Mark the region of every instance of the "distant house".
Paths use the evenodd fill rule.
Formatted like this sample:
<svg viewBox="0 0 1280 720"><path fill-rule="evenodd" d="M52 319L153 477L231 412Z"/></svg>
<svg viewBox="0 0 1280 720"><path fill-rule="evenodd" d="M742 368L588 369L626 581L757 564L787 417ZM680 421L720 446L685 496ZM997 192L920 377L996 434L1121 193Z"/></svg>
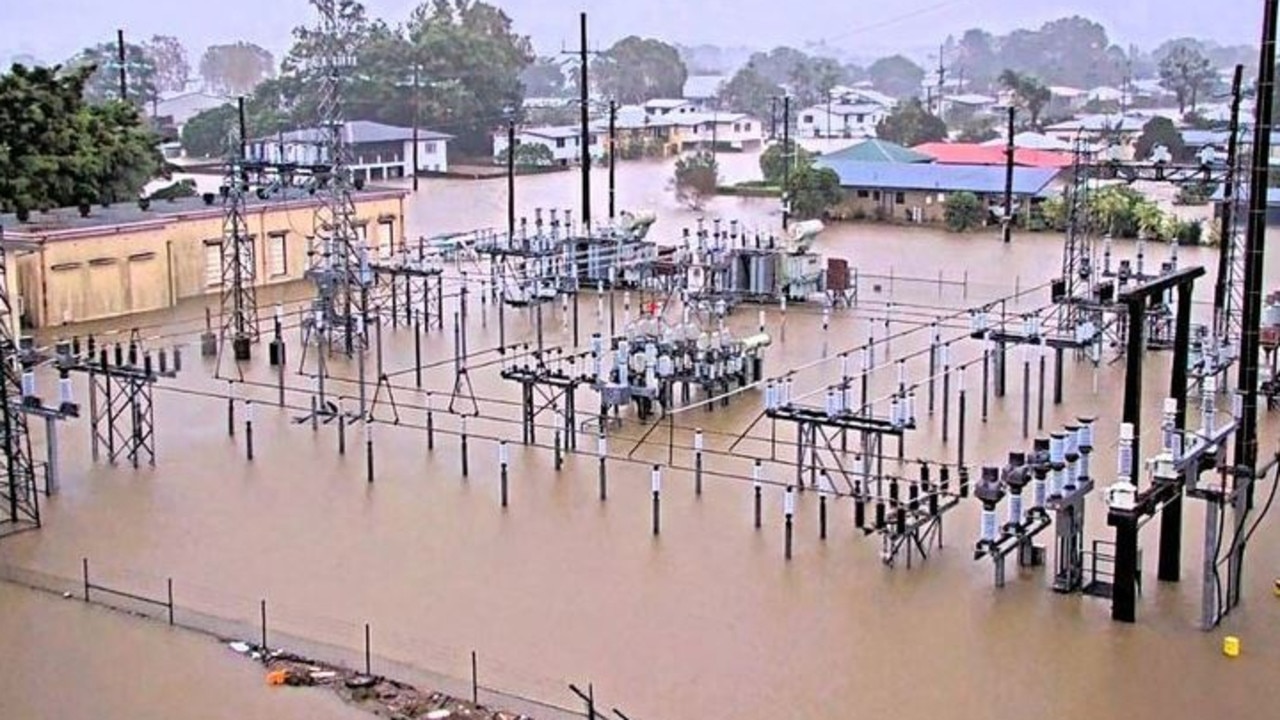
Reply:
<svg viewBox="0 0 1280 720"><path fill-rule="evenodd" d="M915 146L912 150L930 157L937 163L951 165L970 165L1005 166L1007 162L1007 147L972 143L955 143L933 142ZM1073 156L1068 153L1015 147L1014 162L1015 166L1061 169L1073 165Z"/></svg>
<svg viewBox="0 0 1280 720"><path fill-rule="evenodd" d="M763 145L764 136L763 123L745 114L716 112L680 113L659 119L659 123L669 124L671 128L667 138L680 151L697 148L717 148L741 151Z"/></svg>
<svg viewBox="0 0 1280 720"><path fill-rule="evenodd" d="M676 114L685 114L698 112L696 105L691 101L684 99L659 98L646 101L641 106L647 116L653 118Z"/></svg>
<svg viewBox="0 0 1280 720"><path fill-rule="evenodd" d="M974 93L964 93L944 96L939 104L941 115L950 122L961 122L982 114L989 113L997 104L997 98Z"/></svg>
<svg viewBox="0 0 1280 720"><path fill-rule="evenodd" d="M1217 160L1225 162L1227 156L1230 133L1225 130L1202 130L1186 129L1181 131L1183 142L1190 154L1197 157L1206 147L1211 148L1216 152ZM1280 165L1280 129L1272 132L1270 165L1275 166ZM1240 140L1243 151L1247 152L1246 144L1252 142L1252 130L1247 128L1241 131Z"/></svg>
<svg viewBox="0 0 1280 720"><path fill-rule="evenodd" d="M896 99L883 93L874 90L869 82L861 82L852 86L838 85L831 89L829 94L833 102L847 105L868 104L878 105L886 109L891 109L897 105Z"/></svg>
<svg viewBox="0 0 1280 720"><path fill-rule="evenodd" d="M957 165L868 162L820 158L815 163L820 167L828 167L837 173L846 198L833 212L836 217L856 219L870 218L922 223L939 223L945 221L945 203L950 193L969 192L978 196L984 207L993 212L1001 206L1005 185L1005 168L977 165ZM1032 202L1048 196L1059 174L1059 169L1014 167L1013 194L1020 207L1028 211Z"/></svg>
<svg viewBox="0 0 1280 720"><path fill-rule="evenodd" d="M564 166L580 163L582 157L580 128L576 125L522 128L518 129L515 137L516 146L527 145L541 145L549 150L554 164ZM494 133L493 138L493 155L496 162L505 157L508 141L508 133L503 131ZM601 134L593 130L589 132L588 145L592 159L602 158L604 154L604 146L601 140Z"/></svg>
<svg viewBox="0 0 1280 720"><path fill-rule="evenodd" d="M1114 144L1120 148L1122 156L1132 155L1133 143L1141 133L1147 121L1143 118L1113 114L1088 115L1075 119L1054 124L1045 128L1046 135L1062 142L1073 144L1079 140L1092 147L1102 144Z"/></svg>
<svg viewBox="0 0 1280 720"><path fill-rule="evenodd" d="M1072 144L1044 134L1031 132L1021 132L1014 135L1014 147L1019 148L1063 152L1072 152ZM983 142L982 145L989 146L1005 147L1007 143L1006 138L999 138Z"/></svg>
<svg viewBox="0 0 1280 720"><path fill-rule="evenodd" d="M799 137L836 137L845 138L874 137L877 125L889 115L889 109L877 103L865 103L851 104L836 103L814 105L799 111L797 129Z"/></svg>
<svg viewBox="0 0 1280 720"><path fill-rule="evenodd" d="M1082 89L1069 86L1049 86L1051 103L1060 105L1071 110L1078 110L1084 107L1088 100L1088 92Z"/></svg>
<svg viewBox="0 0 1280 720"><path fill-rule="evenodd" d="M153 110L153 116L158 120L166 120L171 123L179 134L190 119L203 112L229 104L232 100L228 97L200 92L185 92L166 96L154 103Z"/></svg>
<svg viewBox="0 0 1280 720"><path fill-rule="evenodd" d="M728 78L718 75L691 75L686 80L682 94L684 99L699 109L708 110L715 107L719 96Z"/></svg>
<svg viewBox="0 0 1280 720"><path fill-rule="evenodd" d="M1104 103L1121 103L1126 97L1124 91L1110 86L1098 86L1087 91L1087 100L1091 102Z"/></svg>
<svg viewBox="0 0 1280 720"><path fill-rule="evenodd" d="M410 177L413 173L413 129L366 121L347 121L342 128L343 138L348 150L350 167L356 180L373 181ZM255 139L248 143L248 157L281 163L318 164L330 161L323 149L328 131L317 128L307 128ZM447 145L453 136L419 128L417 165L419 172L448 172Z"/></svg>
<svg viewBox="0 0 1280 720"><path fill-rule="evenodd" d="M823 161L828 163L839 162L857 162L874 163L878 162L895 163L928 163L933 162L933 158L925 154L885 140L877 139L868 139L840 151L822 156Z"/></svg>

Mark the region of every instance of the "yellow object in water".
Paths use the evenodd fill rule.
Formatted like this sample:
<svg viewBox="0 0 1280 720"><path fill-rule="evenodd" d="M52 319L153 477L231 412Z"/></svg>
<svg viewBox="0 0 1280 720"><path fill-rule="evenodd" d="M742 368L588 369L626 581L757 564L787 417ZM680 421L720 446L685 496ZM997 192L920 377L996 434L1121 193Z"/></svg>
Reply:
<svg viewBox="0 0 1280 720"><path fill-rule="evenodd" d="M1238 657L1241 651L1241 646L1240 639L1235 636L1226 636L1223 641L1223 653L1228 657L1233 658Z"/></svg>
<svg viewBox="0 0 1280 720"><path fill-rule="evenodd" d="M286 670L273 670L267 674L266 678L268 685L275 686L285 685L288 675Z"/></svg>

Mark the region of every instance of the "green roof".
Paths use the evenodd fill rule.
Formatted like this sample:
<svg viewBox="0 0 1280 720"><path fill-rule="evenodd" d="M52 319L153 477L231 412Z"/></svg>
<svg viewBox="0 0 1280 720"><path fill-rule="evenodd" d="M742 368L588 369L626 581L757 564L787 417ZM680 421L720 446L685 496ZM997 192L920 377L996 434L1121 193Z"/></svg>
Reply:
<svg viewBox="0 0 1280 720"><path fill-rule="evenodd" d="M933 157L888 141L876 139L869 139L839 151L821 156L824 160L835 161L875 162L898 163L928 163L933 162Z"/></svg>

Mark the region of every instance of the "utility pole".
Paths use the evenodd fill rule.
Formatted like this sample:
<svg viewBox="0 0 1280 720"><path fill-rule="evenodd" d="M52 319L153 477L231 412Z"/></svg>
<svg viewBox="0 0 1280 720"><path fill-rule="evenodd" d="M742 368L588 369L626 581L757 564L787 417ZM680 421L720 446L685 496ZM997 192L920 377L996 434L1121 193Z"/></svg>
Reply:
<svg viewBox="0 0 1280 720"><path fill-rule="evenodd" d="M782 194L783 205L782 212L782 226L785 231L788 227L790 205L789 188L789 181L794 154L791 146L790 129L790 95L783 95L783 148L784 172Z"/></svg>
<svg viewBox="0 0 1280 720"><path fill-rule="evenodd" d="M414 105L412 135L412 188L415 193L419 190L419 135L420 113L420 65L415 62L413 66L413 99Z"/></svg>
<svg viewBox="0 0 1280 720"><path fill-rule="evenodd" d="M583 11L580 15L580 107L580 139L582 182L582 221L586 233L590 235L591 217L591 204L590 179L591 159L589 149L589 76L587 14Z"/></svg>
<svg viewBox="0 0 1280 720"><path fill-rule="evenodd" d="M777 110L778 100L777 96L772 96L770 99L770 140L777 140Z"/></svg>
<svg viewBox="0 0 1280 720"><path fill-rule="evenodd" d="M609 217L611 221L615 218L616 204L616 166L617 144L617 130L616 126L617 114L617 104L615 100L610 100L609 107L609 144L608 171L609 189L608 193L609 203L608 207Z"/></svg>
<svg viewBox="0 0 1280 720"><path fill-rule="evenodd" d="M935 114L941 117L942 111L943 100L945 93L945 74L946 70L945 65L945 43L939 45L938 66L937 99L937 107Z"/></svg>
<svg viewBox="0 0 1280 720"><path fill-rule="evenodd" d="M117 54L119 93L121 102L127 102L127 80L126 57L126 49L123 29L117 29Z"/></svg>
<svg viewBox="0 0 1280 720"><path fill-rule="evenodd" d="M510 119L508 123L507 132L507 234L509 243L514 243L516 219L515 194L515 161L516 139L516 128L514 119Z"/></svg>
<svg viewBox="0 0 1280 720"><path fill-rule="evenodd" d="M1007 244L1011 242L1013 220L1012 213L1014 172L1016 148L1015 143L1015 122L1016 108L1011 104L1007 109L1007 132L1004 201L1002 236L1003 242Z"/></svg>

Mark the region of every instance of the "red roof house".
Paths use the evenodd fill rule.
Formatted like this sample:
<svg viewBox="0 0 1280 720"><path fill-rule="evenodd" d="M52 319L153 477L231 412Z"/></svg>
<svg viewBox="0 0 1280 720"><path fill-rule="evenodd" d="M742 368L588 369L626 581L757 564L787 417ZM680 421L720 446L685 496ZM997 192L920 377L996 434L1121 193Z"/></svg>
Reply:
<svg viewBox="0 0 1280 720"><path fill-rule="evenodd" d="M1006 148L1001 146L989 146L972 143L956 143L932 142L919 145L911 149L934 158L935 163L951 165L998 165L1002 166L1006 164ZM1069 153L1015 147L1014 164L1025 167L1062 169L1072 166L1073 158Z"/></svg>

